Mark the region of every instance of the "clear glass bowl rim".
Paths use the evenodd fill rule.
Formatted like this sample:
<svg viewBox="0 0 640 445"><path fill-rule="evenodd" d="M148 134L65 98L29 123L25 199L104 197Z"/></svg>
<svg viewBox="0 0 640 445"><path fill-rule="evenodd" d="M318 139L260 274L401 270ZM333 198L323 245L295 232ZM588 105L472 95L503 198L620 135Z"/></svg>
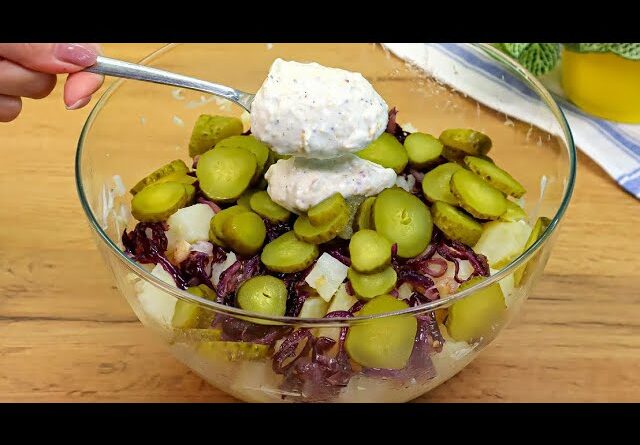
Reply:
<svg viewBox="0 0 640 445"><path fill-rule="evenodd" d="M98 222L90 207L82 182L81 173L81 166L84 143L94 121L110 96L127 80L123 79L118 80L107 89L97 102L84 123L78 142L75 160L75 174L77 191L84 211L89 221L91 229L99 235L100 240L106 244L111 253L130 270L150 283L178 299L196 304L222 314L251 319L255 321L267 321L271 324L316 327L324 326L331 327L347 326L369 320L394 316L428 312L447 306L497 282L511 273L533 256L546 242L556 230L567 208L574 189L577 159L576 150L570 128L563 112L546 88L529 72L517 62L490 44L482 43L466 43L516 72L525 83L535 90L559 123L567 143L569 166L566 188L560 205L550 224L537 241L520 255L497 273L469 288L439 300L397 311L363 317L337 318L308 318L268 316L213 302L194 295L166 283L154 276L140 265L127 257L124 253L109 237ZM147 64L181 44L168 44L146 56L138 63Z"/></svg>

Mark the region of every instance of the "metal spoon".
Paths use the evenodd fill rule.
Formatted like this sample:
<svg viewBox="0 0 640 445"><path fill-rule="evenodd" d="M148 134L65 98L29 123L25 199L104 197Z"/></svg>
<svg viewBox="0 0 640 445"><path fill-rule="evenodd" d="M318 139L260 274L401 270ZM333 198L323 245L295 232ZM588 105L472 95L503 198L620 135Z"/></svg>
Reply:
<svg viewBox="0 0 640 445"><path fill-rule="evenodd" d="M151 82L155 83L181 87L188 89L212 94L229 100L239 105L249 112L255 95L238 90L222 85L162 70L106 57L98 56L95 64L85 69L84 71L103 75Z"/></svg>

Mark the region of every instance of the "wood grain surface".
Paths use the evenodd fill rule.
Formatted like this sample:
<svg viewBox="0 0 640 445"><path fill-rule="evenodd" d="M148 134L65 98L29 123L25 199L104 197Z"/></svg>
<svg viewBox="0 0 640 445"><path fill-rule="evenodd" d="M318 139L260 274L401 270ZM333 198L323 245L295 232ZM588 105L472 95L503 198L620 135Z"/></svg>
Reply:
<svg viewBox="0 0 640 445"><path fill-rule="evenodd" d="M73 163L76 141L89 110L66 111L62 101L62 81L49 98L39 101L25 100L23 115L13 124L0 124L0 148L3 160L0 169L0 401L195 401L230 402L234 399L204 382L171 356L160 342L144 329L118 291L95 246L77 197L73 174ZM419 401L640 401L640 261L640 202L625 194L596 164L581 154L575 194L545 273L519 317L466 369ZM161 45L157 44L103 45L107 55L136 61Z"/></svg>

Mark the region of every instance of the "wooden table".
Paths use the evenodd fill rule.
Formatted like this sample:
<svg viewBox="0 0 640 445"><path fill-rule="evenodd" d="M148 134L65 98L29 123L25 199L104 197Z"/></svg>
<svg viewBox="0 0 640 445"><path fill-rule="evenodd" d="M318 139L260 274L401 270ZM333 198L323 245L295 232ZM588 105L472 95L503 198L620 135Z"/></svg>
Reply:
<svg viewBox="0 0 640 445"><path fill-rule="evenodd" d="M162 345L143 328L116 287L95 246L76 194L73 175L74 146L89 109L73 112L64 110L61 83L49 98L39 101L25 100L23 115L13 124L0 124L0 145L4 156L0 171L0 401L231 401L235 400L204 382L169 355ZM637 253L640 247L640 203L625 193L595 164L582 154L574 197L544 276L517 320L473 363L422 401L640 401L640 271ZM137 44L133 45L104 45L110 56L136 61L161 45Z"/></svg>

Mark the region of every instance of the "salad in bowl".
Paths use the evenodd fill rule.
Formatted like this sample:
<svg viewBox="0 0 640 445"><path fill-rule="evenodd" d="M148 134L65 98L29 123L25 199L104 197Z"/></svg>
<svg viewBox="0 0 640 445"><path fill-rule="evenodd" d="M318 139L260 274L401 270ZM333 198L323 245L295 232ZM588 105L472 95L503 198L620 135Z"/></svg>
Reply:
<svg viewBox="0 0 640 445"><path fill-rule="evenodd" d="M273 57L248 114L197 112L183 146L172 158L131 176L128 191L120 174L114 177L119 210L109 210L116 225L109 240L130 271L115 276L140 320L160 335L175 355L211 383L242 399L252 401L406 401L428 391L454 375L494 339L524 299L547 258L541 248L556 225L559 211L546 213L542 195L535 207L528 206L529 184L500 162L500 152L510 147L496 144L490 130L453 119L437 133L402 120L403 109L359 72L312 62Z"/></svg>

